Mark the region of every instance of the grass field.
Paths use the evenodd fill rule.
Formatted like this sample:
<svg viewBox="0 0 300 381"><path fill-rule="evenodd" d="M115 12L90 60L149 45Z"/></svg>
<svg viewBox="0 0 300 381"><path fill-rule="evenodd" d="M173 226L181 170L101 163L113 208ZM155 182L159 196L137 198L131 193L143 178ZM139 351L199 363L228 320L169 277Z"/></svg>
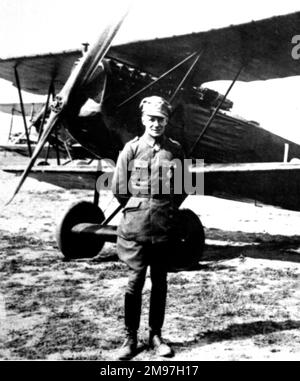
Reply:
<svg viewBox="0 0 300 381"><path fill-rule="evenodd" d="M197 269L169 274L169 289L165 324L163 334L175 350L175 357L170 360L298 360L300 355L300 306L299 259L300 235L298 235L300 213L290 212L268 207L257 207L253 205L202 197L187 200L186 206L193 207L200 215L206 231L207 241L206 249ZM101 253L94 258L65 261L58 249L55 237L55 225L66 208L73 202L92 199L92 192L87 191L65 190L29 179L24 188L10 206L0 211L0 274L1 278L0 311L0 360L114 360L118 348L123 342L123 296L127 278L127 267L117 259L115 245L106 243ZM143 307L140 333L140 352L133 360L161 360L146 346L150 280L147 276L143 297ZM16 183L16 178L1 172L0 208ZM111 195L105 192L102 196L102 205L110 205Z"/></svg>

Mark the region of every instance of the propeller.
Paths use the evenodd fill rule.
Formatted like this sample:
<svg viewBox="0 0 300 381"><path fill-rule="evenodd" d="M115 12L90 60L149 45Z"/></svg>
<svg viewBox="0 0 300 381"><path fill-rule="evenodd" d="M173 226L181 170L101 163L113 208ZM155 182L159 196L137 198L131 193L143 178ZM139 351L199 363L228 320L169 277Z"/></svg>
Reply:
<svg viewBox="0 0 300 381"><path fill-rule="evenodd" d="M129 11L129 7L123 11L118 20L111 24L106 26L90 49L74 68L65 84L60 92L56 97L54 104L52 106L52 110L46 124L42 135L34 151L26 168L23 173L19 182L11 198L6 202L5 206L12 202L12 201L19 191L33 166L39 154L51 133L62 119L71 106L73 111L74 103L82 88L91 78L98 65L100 64L108 50L114 38L121 26ZM75 110L80 106L77 103Z"/></svg>

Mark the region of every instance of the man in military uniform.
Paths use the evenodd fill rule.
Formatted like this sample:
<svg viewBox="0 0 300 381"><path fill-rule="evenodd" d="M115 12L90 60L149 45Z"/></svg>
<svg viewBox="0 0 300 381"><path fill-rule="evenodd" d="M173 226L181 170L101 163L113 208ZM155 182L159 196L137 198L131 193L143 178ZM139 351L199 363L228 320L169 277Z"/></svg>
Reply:
<svg viewBox="0 0 300 381"><path fill-rule="evenodd" d="M165 343L160 335L164 320L167 290L167 267L171 249L171 244L176 237L176 211L184 199L183 192L174 192L174 171L179 170L184 158L183 151L179 143L165 136L165 131L171 110L170 104L164 99L153 95L142 100L140 107L142 115L141 119L145 129L143 136L135 138L127 143L119 156L114 174L112 188L117 199L124 208L122 217L118 230L117 249L119 258L130 267L130 274L128 283L125 293L125 319L126 339L120 351L118 358L122 360L128 359L136 354L137 346L137 331L139 327L142 301L142 292L146 275L147 267L150 266L150 275L152 284L150 300L149 317L149 344L161 356L171 356L173 352L170 346Z"/></svg>

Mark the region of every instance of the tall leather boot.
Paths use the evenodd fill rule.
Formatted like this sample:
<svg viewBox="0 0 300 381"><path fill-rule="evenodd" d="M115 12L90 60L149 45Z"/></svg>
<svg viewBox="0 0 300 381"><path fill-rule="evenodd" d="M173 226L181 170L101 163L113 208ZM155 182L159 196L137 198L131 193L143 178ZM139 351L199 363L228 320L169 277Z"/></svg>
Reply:
<svg viewBox="0 0 300 381"><path fill-rule="evenodd" d="M163 325L165 314L166 301L167 291L167 283L166 274L159 271L158 273L153 269L151 274L152 278L152 286L150 299L149 322L150 331L149 334L149 346L155 350L157 355L165 357L171 357L175 354L172 349L169 345L165 343L161 336L161 329Z"/></svg>
<svg viewBox="0 0 300 381"><path fill-rule="evenodd" d="M172 357L174 354L174 352L170 345L166 344L161 335L161 331L160 330L156 331L150 329L149 336L149 346L153 349L154 349L156 353L158 356L167 357Z"/></svg>
<svg viewBox="0 0 300 381"><path fill-rule="evenodd" d="M160 332L164 322L167 292L167 284L166 277L163 273L159 275L158 279L155 278L154 269L151 274L153 276L152 281L152 285L150 298L149 317L149 325L150 329L154 332Z"/></svg>
<svg viewBox="0 0 300 381"><path fill-rule="evenodd" d="M140 322L141 308L142 297L140 294L136 295L135 294L125 293L125 331L126 335L125 340L119 352L118 357L119 360L128 360L135 356L137 352L137 331L139 327Z"/></svg>
<svg viewBox="0 0 300 381"><path fill-rule="evenodd" d="M124 342L118 353L118 360L124 361L129 360L136 355L137 351L137 331L133 331L128 329L126 329L126 337Z"/></svg>

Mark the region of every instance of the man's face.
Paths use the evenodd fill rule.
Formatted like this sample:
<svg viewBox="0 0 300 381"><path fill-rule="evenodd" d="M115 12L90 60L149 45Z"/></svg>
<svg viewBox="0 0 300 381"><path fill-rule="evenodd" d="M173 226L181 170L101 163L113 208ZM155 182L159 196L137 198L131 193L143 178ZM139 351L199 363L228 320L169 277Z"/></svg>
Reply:
<svg viewBox="0 0 300 381"><path fill-rule="evenodd" d="M154 138L160 137L161 136L165 133L165 129L168 122L168 118L163 116L154 116L150 115L144 114L142 116L142 122L145 128L145 133Z"/></svg>

